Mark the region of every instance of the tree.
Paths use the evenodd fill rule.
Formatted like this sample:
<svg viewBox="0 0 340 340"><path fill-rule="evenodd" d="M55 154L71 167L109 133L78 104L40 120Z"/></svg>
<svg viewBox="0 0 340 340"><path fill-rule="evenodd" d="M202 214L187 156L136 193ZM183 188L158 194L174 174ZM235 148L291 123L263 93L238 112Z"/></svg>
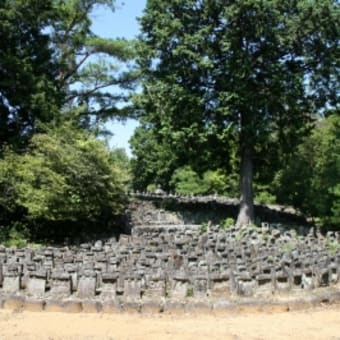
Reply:
<svg viewBox="0 0 340 340"><path fill-rule="evenodd" d="M76 130L70 125L65 125L59 128L36 134L32 138L27 152L23 154L15 153L9 149L5 152L5 156L0 162L0 189L2 193L0 201L0 224L11 212L20 210L25 212L22 221L26 220L30 227L36 224L41 225L48 229L52 225L67 225L70 231L74 225L94 226L99 227L107 225L115 215L122 213L124 207L126 186L128 179L126 172L126 163L121 151L109 151L103 142L99 141L90 132ZM43 230L39 230L44 235L53 234L54 230Z"/></svg>
<svg viewBox="0 0 340 340"><path fill-rule="evenodd" d="M339 226L340 220L340 208L339 206L340 198L340 119L338 113L334 113L319 121L316 126L311 135L307 137L292 156L291 160L276 175L275 182L279 200L290 204L296 207L306 214L316 219L323 225L328 226Z"/></svg>
<svg viewBox="0 0 340 340"><path fill-rule="evenodd" d="M51 0L44 1L34 0L17 0L13 1L3 0L0 6L0 150L5 143L16 144L24 144L27 136L31 134L36 126L36 121L46 122L51 121L59 105L59 100L57 95L56 86L57 69L47 34L42 31L48 26L53 10L53 4Z"/></svg>
<svg viewBox="0 0 340 340"><path fill-rule="evenodd" d="M210 153L217 158L225 158L224 164L228 164L229 144L238 144L241 201L237 224L248 224L254 221L253 196L252 185L255 165L263 165L265 161L261 156L274 148L279 153L290 151L307 131L313 114L326 106L336 106L338 77L338 65L337 60L339 33L338 29L339 15L338 2L333 0L312 1L244 0L226 1L171 0L149 0L141 22L140 52L139 65L144 75L143 84L144 91L136 101L140 114L147 123L156 129L163 140L167 139L174 151L187 155L188 159L193 158L202 150Z"/></svg>
<svg viewBox="0 0 340 340"><path fill-rule="evenodd" d="M86 128L98 121L102 121L113 116L126 117L124 109L118 109L116 105L118 101L126 100L127 94L112 91L113 86L125 89L130 89L136 76L127 62L133 58L134 54L133 43L122 39L112 39L96 36L91 29L91 13L96 6L104 6L109 10L114 11L115 0L53 0L55 16L50 23L49 38L58 62L57 89L65 94L62 103L66 108L76 108L77 117Z"/></svg>
<svg viewBox="0 0 340 340"><path fill-rule="evenodd" d="M115 86L130 88L135 76L126 62L134 55L131 43L121 39L105 39L95 35L91 30L91 13L96 6L105 6L110 10L114 10L114 0L49 0L45 1L33 0L3 0L0 5L0 149L6 144L17 144L21 147L25 146L28 139L36 132L42 132L47 125L56 126L66 120L72 120L80 127L91 128L111 117L126 117L126 110L117 108L117 102L125 98L127 93L113 94L108 88Z"/></svg>

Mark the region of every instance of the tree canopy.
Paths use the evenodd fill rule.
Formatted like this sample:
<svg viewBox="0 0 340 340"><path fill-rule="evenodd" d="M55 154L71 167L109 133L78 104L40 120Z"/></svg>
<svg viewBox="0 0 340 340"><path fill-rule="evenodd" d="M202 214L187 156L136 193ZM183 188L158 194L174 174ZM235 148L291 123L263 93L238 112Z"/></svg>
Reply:
<svg viewBox="0 0 340 340"><path fill-rule="evenodd" d="M303 142L292 155L290 161L285 164L277 173L275 177L274 184L279 201L297 207L307 215L313 217L316 222L323 225L339 226L340 218L340 116L335 112L324 119L319 121L316 126L311 135L305 138Z"/></svg>
<svg viewBox="0 0 340 340"><path fill-rule="evenodd" d="M78 227L96 226L98 231L113 222L114 216L121 214L125 200L126 183L129 175L126 155L121 150L111 151L105 143L97 140L97 131L101 129L104 121L109 118L125 118L127 113L116 104L127 97L125 89L130 89L135 77L128 62L133 56L132 43L121 39L105 39L94 34L91 29L91 13L98 6L104 6L111 11L115 9L113 0L27 0L3 0L0 5L0 214L0 239L4 231L21 232L26 225L32 235L39 231L40 235L66 234ZM109 89L115 85L122 93L115 94Z"/></svg>
<svg viewBox="0 0 340 340"><path fill-rule="evenodd" d="M114 0L71 0L67 1L55 0L40 1L36 0L3 0L0 7L0 149L5 143L25 145L27 139L36 131L41 131L46 124L54 126L66 119L71 119L80 126L88 128L111 117L126 117L126 112L118 109L116 104L127 96L123 92L114 94L108 88L115 86L129 88L135 77L127 63L133 54L132 43L121 39L105 39L95 35L91 30L91 12L97 6L105 6L110 10L114 10Z"/></svg>
<svg viewBox="0 0 340 340"><path fill-rule="evenodd" d="M48 26L53 12L53 4L51 0L43 1L31 0L13 1L3 0L0 6L0 148L6 143L18 143L24 137L31 134L38 120L45 123L52 120L57 108L60 104L56 87L57 74L58 70L49 41L48 35L42 31Z"/></svg>
<svg viewBox="0 0 340 340"><path fill-rule="evenodd" d="M162 145L170 147L179 165L185 160L189 165L214 160L211 164L217 168L224 167L227 171L230 162L233 146L237 147L240 181L241 202L238 224L247 224L254 221L252 183L254 173L269 167L271 162L279 160L296 145L310 128L313 116L327 106L337 105L338 77L339 4L333 0L311 1L297 0L291 1L265 0L205 1L189 0L181 1L149 0L141 21L140 52L139 64L143 75L143 92L135 101L143 123L142 130L152 132ZM137 161L141 155L137 153Z"/></svg>

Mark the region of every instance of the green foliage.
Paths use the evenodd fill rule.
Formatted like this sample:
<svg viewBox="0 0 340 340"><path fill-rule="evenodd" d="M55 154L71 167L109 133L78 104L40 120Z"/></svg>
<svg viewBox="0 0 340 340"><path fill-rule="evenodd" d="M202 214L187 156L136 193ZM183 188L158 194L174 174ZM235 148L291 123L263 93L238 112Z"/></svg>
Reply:
<svg viewBox="0 0 340 340"><path fill-rule="evenodd" d="M149 184L146 189L148 193L149 191L149 193L153 193L155 192L157 188L156 184Z"/></svg>
<svg viewBox="0 0 340 340"><path fill-rule="evenodd" d="M272 190L269 185L261 185L255 184L254 187L255 194L254 199L255 202L261 204L272 204L276 203L276 197L270 191Z"/></svg>
<svg viewBox="0 0 340 340"><path fill-rule="evenodd" d="M91 27L92 23L91 14L96 7L103 6L108 10L114 11L114 0L73 0L65 1L53 0L54 17L50 20L49 31L49 41L54 50L59 68L57 89L65 94L63 98L63 105L68 108L68 113L71 106L75 108L82 107L81 118L80 122L84 128L113 116L121 116L125 117L126 113L116 107L117 102L125 98L126 94L114 94L108 90L110 86L117 86L128 88L134 80L136 76L126 62L133 58L133 44L122 39L111 39L99 37L92 32Z"/></svg>
<svg viewBox="0 0 340 340"><path fill-rule="evenodd" d="M259 173L265 173L267 178L258 184L269 184L273 166L278 167L309 130L313 112L328 106L333 107L337 104L338 74L337 69L339 6L336 0L282 2L277 0L239 0L231 2L186 0L182 1L149 0L141 22L142 34L140 38L138 63L143 74L142 93L134 98L136 110L143 120L143 127L151 136L161 155L163 149L166 157L147 158L145 167L135 168L153 178L144 184L153 183L157 173L157 182L167 182L173 171L187 165L201 175L207 170L223 168L226 173L232 173L232 164L248 164L248 171L239 171L244 186L241 197L249 206L245 211L252 211L252 164L256 166L254 172L260 179ZM258 199L266 201L274 199L263 192ZM145 145L135 150L139 160ZM252 220L252 216L245 216L247 221ZM165 171L160 173L163 164Z"/></svg>
<svg viewBox="0 0 340 340"><path fill-rule="evenodd" d="M182 194L200 194L205 195L212 194L216 194L232 196L237 190L238 183L236 185L235 177L231 175L230 177L224 174L221 169L215 170L208 170L204 172L202 177L189 166L185 166L175 170L171 178L170 185L177 193Z"/></svg>
<svg viewBox="0 0 340 340"><path fill-rule="evenodd" d="M14 222L13 224L7 227L0 226L0 244L2 244L6 246L7 247L11 247L22 248L27 246L28 245L28 241L30 236L29 231L26 225L20 222Z"/></svg>
<svg viewBox="0 0 340 340"><path fill-rule="evenodd" d="M203 175L203 183L204 191L207 193L225 194L227 191L227 184L228 180L226 174L220 169L216 170L210 170L206 171Z"/></svg>
<svg viewBox="0 0 340 340"><path fill-rule="evenodd" d="M132 158L131 165L133 176L133 189L143 191L150 184L155 183L159 184L162 188L168 191L172 173L176 168L177 161L170 144L165 141L160 141L155 134L154 129L150 129L142 124L142 125L136 128L134 135L130 140L132 151L136 156Z"/></svg>
<svg viewBox="0 0 340 340"><path fill-rule="evenodd" d="M282 251L285 253L291 253L295 247L292 243L285 243L282 247Z"/></svg>
<svg viewBox="0 0 340 340"><path fill-rule="evenodd" d="M193 288L188 288L186 293L186 297L193 297L194 296L194 292Z"/></svg>
<svg viewBox="0 0 340 340"><path fill-rule="evenodd" d="M199 230L199 234L202 235L208 231L208 224L209 223L205 222L201 224Z"/></svg>
<svg viewBox="0 0 340 340"><path fill-rule="evenodd" d="M340 198L340 119L338 114L332 114L318 123L310 137L305 139L291 159L281 171L277 173L275 181L276 188L280 202L288 203L298 208L307 214L320 220L321 224L339 226L340 224L340 208L339 204Z"/></svg>
<svg viewBox="0 0 340 340"><path fill-rule="evenodd" d="M198 174L194 171L188 166L175 170L172 177L171 184L175 189L176 192L180 194L202 194L204 191L203 185L203 181L199 178Z"/></svg>
<svg viewBox="0 0 340 340"><path fill-rule="evenodd" d="M110 152L104 144L88 132L73 129L69 126L63 126L63 128L50 130L48 134L35 134L32 139L27 152L23 154L17 154L8 150L0 161L0 188L7 193L0 202L2 211L8 211L18 206L25 210L29 225L49 223L83 223L88 224L97 222L99 226L105 224L115 215L121 213L124 206L124 194L128 177L126 173L126 165L121 152Z"/></svg>
<svg viewBox="0 0 340 340"><path fill-rule="evenodd" d="M37 121L47 122L51 121L59 105L59 100L56 88L57 66L53 59L53 51L50 47L48 35L43 31L49 24L53 10L53 0L44 1L34 0L2 0L0 6L0 124L0 153L3 146L8 143L22 147L24 146L28 136L33 132Z"/></svg>
<svg viewBox="0 0 340 340"><path fill-rule="evenodd" d="M235 220L232 218L226 218L223 222L222 228L225 230L227 230L231 228L233 226L235 226Z"/></svg>
<svg viewBox="0 0 340 340"><path fill-rule="evenodd" d="M328 243L329 251L331 255L335 255L340 249L340 244L338 242L334 241Z"/></svg>
<svg viewBox="0 0 340 340"><path fill-rule="evenodd" d="M117 102L126 99L127 93L114 94L107 89L111 86L117 86L129 90L136 79L136 75L127 61L134 57L134 44L121 39L106 39L95 35L91 30L91 14L97 6L105 6L110 10L114 10L114 0L70 0L66 1L54 0L5 0L0 2L0 151L7 144L14 145L23 150L32 134L43 131L47 123L51 126L59 125L62 121L71 120L77 126L90 129L102 124L104 120L113 116L126 117L127 108L117 109Z"/></svg>

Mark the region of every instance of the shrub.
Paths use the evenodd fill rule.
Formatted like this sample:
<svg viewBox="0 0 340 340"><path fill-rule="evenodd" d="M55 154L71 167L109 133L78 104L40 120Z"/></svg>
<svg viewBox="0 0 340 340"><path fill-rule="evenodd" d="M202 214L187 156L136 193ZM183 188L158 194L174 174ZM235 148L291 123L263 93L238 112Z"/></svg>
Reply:
<svg viewBox="0 0 340 340"><path fill-rule="evenodd" d="M106 223L115 215L121 213L124 207L125 186L129 176L122 165L122 159L108 149L104 143L98 140L91 133L72 129L69 125L62 128L51 130L47 133L34 135L26 153L22 154L15 153L10 150L5 151L4 158L0 160L0 191L7 194L2 196L0 200L0 207L3 217L19 207L25 211L27 220L31 227L40 223L50 225L89 223L101 225Z"/></svg>

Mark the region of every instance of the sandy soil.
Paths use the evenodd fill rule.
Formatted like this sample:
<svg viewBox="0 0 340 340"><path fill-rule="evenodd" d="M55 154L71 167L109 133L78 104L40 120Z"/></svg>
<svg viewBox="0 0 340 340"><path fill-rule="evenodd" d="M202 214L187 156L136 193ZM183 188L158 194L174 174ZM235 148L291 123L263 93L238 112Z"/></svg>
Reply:
<svg viewBox="0 0 340 340"><path fill-rule="evenodd" d="M0 310L0 340L20 339L79 340L107 339L118 340L156 340L169 339L192 340L207 339L212 340L231 339L235 340L242 339L277 339L340 340L340 305L300 311L268 313L242 313L219 315L171 315L159 314L155 315L119 314L72 314L45 312L14 312L6 310Z"/></svg>

